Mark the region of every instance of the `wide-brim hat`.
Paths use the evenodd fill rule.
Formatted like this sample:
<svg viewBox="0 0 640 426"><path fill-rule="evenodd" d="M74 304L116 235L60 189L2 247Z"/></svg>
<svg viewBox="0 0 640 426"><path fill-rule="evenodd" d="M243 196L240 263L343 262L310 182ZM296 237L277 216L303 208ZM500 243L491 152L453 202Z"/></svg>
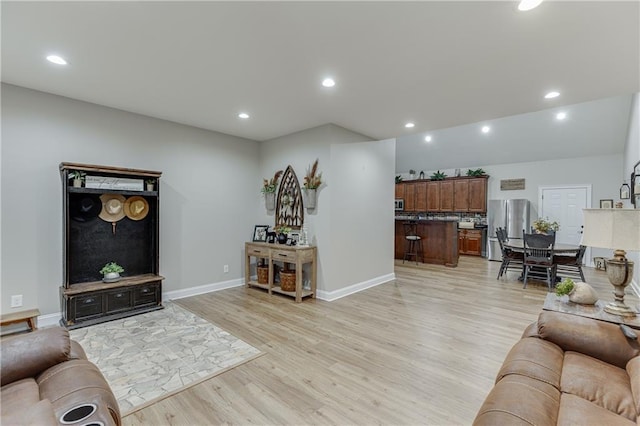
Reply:
<svg viewBox="0 0 640 426"><path fill-rule="evenodd" d="M102 203L102 209L99 215L99 217L105 221L110 222L115 222L119 221L124 218L125 214L124 210L125 196L118 194L103 194L99 197Z"/></svg>
<svg viewBox="0 0 640 426"><path fill-rule="evenodd" d="M69 215L71 219L80 222L88 222L97 218L102 206L102 204L98 196L93 194L84 194L80 197L71 197L69 201L69 209L70 213Z"/></svg>
<svg viewBox="0 0 640 426"><path fill-rule="evenodd" d="M132 196L127 199L124 205L124 211L126 216L132 220L136 221L144 219L147 215L149 211L149 205L147 201L144 197L138 196Z"/></svg>

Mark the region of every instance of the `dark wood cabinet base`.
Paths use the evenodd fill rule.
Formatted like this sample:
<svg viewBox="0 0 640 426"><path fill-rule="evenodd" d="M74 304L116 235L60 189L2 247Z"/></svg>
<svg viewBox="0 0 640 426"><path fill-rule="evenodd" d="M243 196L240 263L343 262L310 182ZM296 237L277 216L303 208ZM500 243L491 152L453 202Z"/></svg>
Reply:
<svg viewBox="0 0 640 426"><path fill-rule="evenodd" d="M423 220L418 222L417 231L422 240L423 251L422 256L417 257L424 263L444 265L450 267L457 267L459 258L458 247L458 233L457 222L453 221ZM395 227L395 259L403 259L406 246L406 240L404 235L403 220L396 220Z"/></svg>

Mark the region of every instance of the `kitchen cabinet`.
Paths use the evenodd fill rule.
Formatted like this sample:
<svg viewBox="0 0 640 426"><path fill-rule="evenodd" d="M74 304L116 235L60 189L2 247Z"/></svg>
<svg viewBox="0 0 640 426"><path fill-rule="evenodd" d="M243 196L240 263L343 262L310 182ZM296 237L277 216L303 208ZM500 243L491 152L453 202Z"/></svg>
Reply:
<svg viewBox="0 0 640 426"><path fill-rule="evenodd" d="M474 178L469 180L469 198L468 211L471 212L486 213L487 197L487 177L482 177L480 178Z"/></svg>
<svg viewBox="0 0 640 426"><path fill-rule="evenodd" d="M407 183L405 184L404 207L404 211L412 212L416 211L415 196L415 183Z"/></svg>
<svg viewBox="0 0 640 426"><path fill-rule="evenodd" d="M467 212L469 209L469 180L465 179L461 180L454 180L454 196L453 201L454 207L454 211L461 212Z"/></svg>
<svg viewBox="0 0 640 426"><path fill-rule="evenodd" d="M427 182L418 182L414 184L415 194L415 211L422 212L427 211Z"/></svg>
<svg viewBox="0 0 640 426"><path fill-rule="evenodd" d="M440 212L454 212L454 181L450 180L445 180L443 181L439 181L440 187Z"/></svg>
<svg viewBox="0 0 640 426"><path fill-rule="evenodd" d="M460 229L458 232L458 242L459 254L471 255L478 256L482 256L482 231L474 229Z"/></svg>
<svg viewBox="0 0 640 426"><path fill-rule="evenodd" d="M426 183L426 203L427 211L432 212L440 212L440 181L430 181Z"/></svg>
<svg viewBox="0 0 640 426"><path fill-rule="evenodd" d="M404 199L405 197L405 183L396 183L395 186L395 199Z"/></svg>

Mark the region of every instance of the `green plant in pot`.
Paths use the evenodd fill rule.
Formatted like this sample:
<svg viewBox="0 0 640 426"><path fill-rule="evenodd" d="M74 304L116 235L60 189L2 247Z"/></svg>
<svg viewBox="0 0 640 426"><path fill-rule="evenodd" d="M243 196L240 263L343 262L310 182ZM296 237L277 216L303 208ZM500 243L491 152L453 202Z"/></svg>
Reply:
<svg viewBox="0 0 640 426"><path fill-rule="evenodd" d="M68 178L73 180L73 186L76 187L82 187L82 183L85 181L86 177L86 172L81 171L77 170L71 170L69 174L68 173Z"/></svg>
<svg viewBox="0 0 640 426"><path fill-rule="evenodd" d="M124 268L116 263L112 261L112 262L105 264L103 268L99 271L103 276L103 281L108 282L113 282L117 281L121 278L120 274L124 272Z"/></svg>
<svg viewBox="0 0 640 426"><path fill-rule="evenodd" d="M533 222L532 226L534 230L538 233L545 234L549 233L551 230L555 232L559 230L560 226L556 221L551 222L548 218L539 218Z"/></svg>
<svg viewBox="0 0 640 426"><path fill-rule="evenodd" d="M556 285L555 293L558 296L568 295L574 290L575 284L573 280L569 278L565 278L564 280Z"/></svg>
<svg viewBox="0 0 640 426"><path fill-rule="evenodd" d="M486 175L486 172L481 168L477 168L479 169L469 169L467 172L467 176L476 177L478 177Z"/></svg>
<svg viewBox="0 0 640 426"><path fill-rule="evenodd" d="M275 231L276 231L278 235L277 234L278 243L280 244L284 244L287 242L288 236L292 229L289 227L285 225L279 225L275 227Z"/></svg>
<svg viewBox="0 0 640 426"><path fill-rule="evenodd" d="M447 176L444 172L440 172L438 169L438 171L431 175L431 180L444 180Z"/></svg>

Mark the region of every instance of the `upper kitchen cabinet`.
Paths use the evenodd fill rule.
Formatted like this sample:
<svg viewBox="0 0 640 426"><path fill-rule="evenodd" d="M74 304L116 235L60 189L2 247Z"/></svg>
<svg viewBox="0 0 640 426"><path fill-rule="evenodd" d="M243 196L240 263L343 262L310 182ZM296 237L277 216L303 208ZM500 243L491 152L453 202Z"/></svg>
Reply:
<svg viewBox="0 0 640 426"><path fill-rule="evenodd" d="M440 187L440 212L454 212L454 181L450 180L439 181Z"/></svg>
<svg viewBox="0 0 640 426"><path fill-rule="evenodd" d="M415 183L404 183L404 211L416 211L415 196Z"/></svg>
<svg viewBox="0 0 640 426"><path fill-rule="evenodd" d="M405 197L405 183L396 183L395 186L395 198L398 199L404 199Z"/></svg>
<svg viewBox="0 0 640 426"><path fill-rule="evenodd" d="M478 178L474 178L469 180L469 200L468 211L482 213L486 212L487 200L487 185L488 177L482 177Z"/></svg>
<svg viewBox="0 0 640 426"><path fill-rule="evenodd" d="M404 211L413 212L423 212L427 210L427 201L426 203L427 193L426 182L413 182L409 183L405 183L403 191L404 195L402 198L404 199ZM396 187L396 197L398 194L398 190Z"/></svg>
<svg viewBox="0 0 640 426"><path fill-rule="evenodd" d="M427 211L432 212L440 212L440 181L430 181L426 183L426 203Z"/></svg>
<svg viewBox="0 0 640 426"><path fill-rule="evenodd" d="M459 180L454 180L454 210L456 211L467 212L469 208L469 180L465 179Z"/></svg>

